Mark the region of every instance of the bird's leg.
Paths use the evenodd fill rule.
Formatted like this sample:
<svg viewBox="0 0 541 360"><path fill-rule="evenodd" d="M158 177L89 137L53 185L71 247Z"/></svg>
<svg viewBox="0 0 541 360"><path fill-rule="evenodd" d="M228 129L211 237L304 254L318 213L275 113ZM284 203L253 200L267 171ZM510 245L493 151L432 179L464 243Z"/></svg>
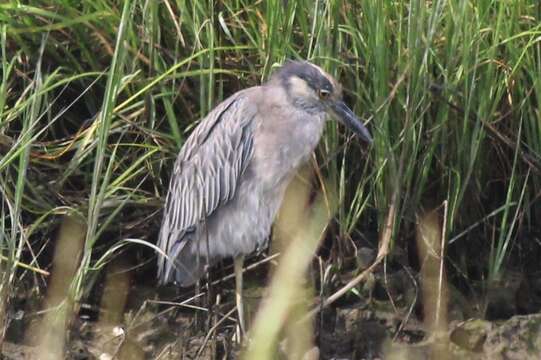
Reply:
<svg viewBox="0 0 541 360"><path fill-rule="evenodd" d="M239 326L240 326L242 336L244 336L245 332L244 312L242 295L243 289L243 274L242 272L243 268L244 256L240 255L234 258L234 266L236 289L236 304L238 315Z"/></svg>

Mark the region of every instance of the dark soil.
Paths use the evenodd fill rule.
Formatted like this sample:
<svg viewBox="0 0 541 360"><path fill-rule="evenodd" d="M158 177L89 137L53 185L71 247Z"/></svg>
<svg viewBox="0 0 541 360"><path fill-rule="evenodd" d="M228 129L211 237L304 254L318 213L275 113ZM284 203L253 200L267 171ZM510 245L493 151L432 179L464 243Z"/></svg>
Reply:
<svg viewBox="0 0 541 360"><path fill-rule="evenodd" d="M495 284L479 297L465 294L449 284L448 328L436 335L426 328L419 288L420 279L415 271L400 262L403 257L395 256L396 262L389 261L386 273L380 267L366 282L331 306L321 311L314 320L314 347L306 357L312 359L414 359L453 358L468 359L538 359L541 353L541 314L519 315L522 311L539 311L538 278L507 272L509 278ZM117 278L129 283L129 290L116 301L125 302L124 313L113 314L115 307L102 300L80 306L76 317L71 323L67 345L67 359L233 359L238 357L241 350L237 340L236 314L234 310L234 282L228 280L211 288L209 293L204 286L200 289L179 289L172 286L158 289L154 286L152 278L138 278L138 269ZM23 334L39 316L28 309L37 307L39 301L14 303L20 309L14 309L7 340L2 350L5 359L41 359L43 354ZM253 314L265 293L268 265L261 265L246 275L245 296L249 314ZM333 287L337 289L349 280L347 275L334 278ZM231 271L225 266L213 273L214 279ZM367 262L374 253L369 248L358 252L367 256ZM118 289L127 284L113 283L103 285ZM96 292L96 296L109 296L106 289ZM260 261L264 257L260 256L252 261ZM280 351L287 351L280 344Z"/></svg>

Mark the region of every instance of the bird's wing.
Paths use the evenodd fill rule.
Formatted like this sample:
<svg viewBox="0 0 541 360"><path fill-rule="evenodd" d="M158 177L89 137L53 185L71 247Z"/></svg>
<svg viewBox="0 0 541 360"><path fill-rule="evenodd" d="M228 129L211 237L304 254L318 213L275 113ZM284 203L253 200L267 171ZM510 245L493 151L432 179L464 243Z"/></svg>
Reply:
<svg viewBox="0 0 541 360"><path fill-rule="evenodd" d="M158 276L163 283L168 282L174 267L173 263L186 243L187 234L193 231L198 224L203 221L219 207L231 200L235 193L240 175L243 173L253 153L253 121L256 111L255 106L246 99L245 92L241 92L224 101L206 116L190 136L182 148L177 158L169 186L158 244L159 248L169 257L169 261L160 254L158 265Z"/></svg>

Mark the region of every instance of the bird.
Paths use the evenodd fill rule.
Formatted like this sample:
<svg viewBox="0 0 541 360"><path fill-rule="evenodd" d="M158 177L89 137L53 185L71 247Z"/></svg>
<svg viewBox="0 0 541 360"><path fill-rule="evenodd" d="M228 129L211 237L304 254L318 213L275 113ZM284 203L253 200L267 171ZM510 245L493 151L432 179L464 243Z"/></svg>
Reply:
<svg viewBox="0 0 541 360"><path fill-rule="evenodd" d="M158 241L158 276L160 284L174 282L183 287L191 286L203 276L207 268L224 258L233 258L236 284L236 303L241 330L245 329L242 306L242 269L245 256L265 247L287 186L301 165L307 162L321 138L327 118L333 117L349 128L367 143L372 143L372 138L368 130L343 100L341 84L319 66L310 62L289 60L276 70L266 83L236 92L218 105L200 121L183 145L176 159L169 184Z"/></svg>

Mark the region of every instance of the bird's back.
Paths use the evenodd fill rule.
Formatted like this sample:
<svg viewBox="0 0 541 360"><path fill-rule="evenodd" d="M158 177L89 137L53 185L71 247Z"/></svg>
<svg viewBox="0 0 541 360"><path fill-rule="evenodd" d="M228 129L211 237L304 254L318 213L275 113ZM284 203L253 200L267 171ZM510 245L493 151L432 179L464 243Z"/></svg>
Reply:
<svg viewBox="0 0 541 360"><path fill-rule="evenodd" d="M253 100L259 91L259 86L236 93L221 103L204 118L185 142L176 160L169 186L158 244L163 253L159 259L159 278L162 283L170 282L174 271L176 280L183 285L188 285L198 279L206 259L214 256L203 248L204 242L200 240L204 232L205 225L216 210L230 202L236 194L240 179L246 169L253 154L253 121L257 111L257 106ZM199 250L197 254L192 253L195 245Z"/></svg>

